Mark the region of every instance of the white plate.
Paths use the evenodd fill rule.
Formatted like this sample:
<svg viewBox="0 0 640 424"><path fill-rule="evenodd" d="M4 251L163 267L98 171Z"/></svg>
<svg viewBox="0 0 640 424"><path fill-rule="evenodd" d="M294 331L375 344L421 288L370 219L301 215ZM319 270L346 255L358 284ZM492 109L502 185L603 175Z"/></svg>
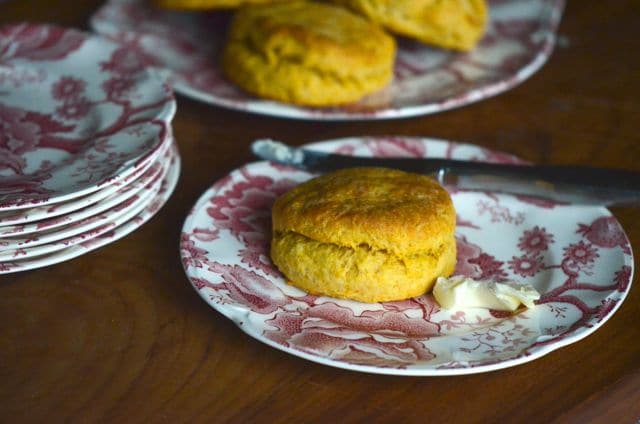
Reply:
<svg viewBox="0 0 640 424"><path fill-rule="evenodd" d="M110 208L123 202L135 195L144 187L152 181L157 179L163 171L163 165L161 161L156 161L145 173L134 181L119 189L113 194L87 207L72 212L67 214L25 224L0 227L0 248L3 244L2 238L29 235L39 232L52 230L62 226L71 224L90 217L95 216Z"/></svg>
<svg viewBox="0 0 640 424"><path fill-rule="evenodd" d="M166 154L167 150L172 143L172 135L163 144L158 155L154 160L143 166L127 177L119 180L101 189L90 194L62 202L41 206L36 206L31 208L6 211L0 211L0 230L6 230L11 231L12 228L20 231L20 227L25 227L31 223L41 222L55 218L62 218L62 215L70 214L103 201L108 197L127 189L127 186L135 182L143 176L158 160L160 156Z"/></svg>
<svg viewBox="0 0 640 424"><path fill-rule="evenodd" d="M57 251L53 253L31 258L9 262L0 262L0 274L5 274L39 268L52 265L72 259L111 243L124 237L141 226L154 216L165 204L175 189L180 175L180 158L176 149L176 154L171 161L167 175L163 180L159 191L150 201L145 208L132 218L108 232L95 236L91 236L80 243Z"/></svg>
<svg viewBox="0 0 640 424"><path fill-rule="evenodd" d="M6 259L9 252L15 252L16 256L23 254L25 248L39 245L67 238L77 234L83 233L115 219L145 199L150 196L156 185L159 185L167 170L163 165L160 173L141 187L141 190L132 196L114 204L106 210L67 225L52 229L47 229L34 233L21 236L0 238L0 259Z"/></svg>
<svg viewBox="0 0 640 424"><path fill-rule="evenodd" d="M269 259L270 209L275 197L312 176L305 172L265 162L258 162L245 166L219 181L202 195L185 221L181 242L181 256L188 278L204 300L254 338L284 351L322 364L364 372L403 375L447 375L477 373L499 369L530 361L560 347L578 340L598 329L619 307L630 289L633 270L633 260L628 240L618 222L605 208L555 204L527 198L476 192L453 192L452 196L458 216L457 230L458 258L456 273L483 279L512 279L533 284L543 295L536 307L513 317L477 308L460 311L441 310L430 294L404 301L368 304L309 295L287 284ZM512 163L518 161L511 156L474 146L430 139L396 138L353 138L310 145L312 149L358 155L436 157Z"/></svg>
<svg viewBox="0 0 640 424"><path fill-rule="evenodd" d="M175 102L170 89L158 72L138 66L128 59L134 52L105 39L69 29L46 25L22 24L0 28L0 126L4 135L0 141L0 210L10 210L60 202L96 191L130 175L156 157L168 131L168 124L175 112Z"/></svg>
<svg viewBox="0 0 640 424"><path fill-rule="evenodd" d="M0 261L12 261L39 256L60 250L99 236L128 221L144 209L160 190L163 178L166 170L164 168L162 174L152 181L139 193L118 205L96 216L81 222L82 225L73 225L60 234L55 234L54 237L36 239L36 243L15 249L0 251Z"/></svg>
<svg viewBox="0 0 640 424"><path fill-rule="evenodd" d="M142 210L160 189L161 184L168 171L168 165L175 154L174 149L170 149L163 158L166 162L161 165L159 173L140 187L135 194L112 205L105 211L51 231L47 231L30 234L25 238L10 238L0 239L0 261L12 261L40 255L64 248L104 233L128 220Z"/></svg>
<svg viewBox="0 0 640 424"><path fill-rule="evenodd" d="M173 70L174 88L178 92L201 101L241 111L292 118L341 120L395 118L434 113L475 102L510 89L530 76L543 65L551 53L555 42L555 33L564 5L564 0L489 0L490 18L486 34L473 52L465 54L430 47L401 39L395 67L395 77L390 86L358 103L338 108L305 108L256 98L242 92L224 78L219 67L219 53L224 40L225 14L170 12L155 9L143 0L111 0L92 17L91 24L95 31L113 38L139 51L139 62Z"/></svg>

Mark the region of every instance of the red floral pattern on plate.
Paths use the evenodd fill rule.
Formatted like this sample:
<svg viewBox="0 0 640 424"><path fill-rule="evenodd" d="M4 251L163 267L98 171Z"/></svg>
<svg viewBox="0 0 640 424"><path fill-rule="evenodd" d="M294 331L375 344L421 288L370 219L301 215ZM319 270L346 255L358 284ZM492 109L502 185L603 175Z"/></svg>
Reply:
<svg viewBox="0 0 640 424"><path fill-rule="evenodd" d="M59 218L99 202L114 194L123 190L152 167L154 161L148 161L148 164L142 164L133 172L127 176L119 179L99 190L83 196L73 198L73 199L48 205L44 205L14 210L0 211L0 226L3 230L6 229L25 227L30 223L40 222L44 222L50 219ZM169 136L160 148L157 160L166 154L173 142L171 132L169 131Z"/></svg>
<svg viewBox="0 0 640 424"><path fill-rule="evenodd" d="M489 0L491 15L486 34L474 51L464 54L429 47L401 39L395 65L394 79L389 87L364 99L358 103L339 108L303 108L255 98L242 92L224 78L219 68L219 54L227 23L225 14L187 13L169 12L154 8L143 0L111 0L94 15L91 22L93 29L139 51L148 63L171 70L176 91L199 100L238 110L293 118L316 119L375 119L418 115L437 112L468 104L492 96L509 89L526 79L542 66L551 53L555 42L555 33L564 5L564 0L516 0L508 2Z"/></svg>
<svg viewBox="0 0 640 424"><path fill-rule="evenodd" d="M107 209L101 212L93 214L70 224L54 229L45 228L40 231L31 233L25 236L0 238L0 260L6 260L7 258L20 256L22 258L43 254L69 245L78 243L86 238L86 234L97 235L128 220L145 206L160 188L161 182L168 169L162 169L161 173L156 174L153 178L141 185L134 194L114 203ZM99 232L89 232L94 230Z"/></svg>
<svg viewBox="0 0 640 424"><path fill-rule="evenodd" d="M0 261L0 274L11 273L44 267L72 259L111 243L124 237L141 226L155 215L167 201L175 189L180 175L180 158L176 144L171 140L169 150L163 154L164 164L169 169L158 187L154 187L154 192L147 201L143 202L141 211L139 208L131 209L127 214L112 222L80 234L63 241L58 250L32 258L18 258L7 261Z"/></svg>
<svg viewBox="0 0 640 424"><path fill-rule="evenodd" d="M511 279L531 283L543 294L537 307L514 315L479 309L460 311L441 310L430 294L403 301L368 304L310 295L288 284L269 260L270 208L276 197L288 188L311 177L307 172L259 161L240 168L218 182L202 196L186 219L181 239L181 256L186 273L199 294L211 305L256 339L295 355L328 365L368 372L407 375L448 375L489 371L529 361L594 332L617 309L628 292L633 272L633 260L626 236L615 220L604 207L536 206L512 196L475 192L452 192L458 216L457 238L458 246L457 274L496 280ZM514 158L478 147L429 139L398 137L354 138L314 144L308 147L327 152L342 151L357 155L393 154L511 162ZM497 215L486 212L491 209L501 211Z"/></svg>
<svg viewBox="0 0 640 424"><path fill-rule="evenodd" d="M162 178L159 177L149 184L143 192L130 198L102 213L73 225L48 240L44 238L35 238L35 244L0 252L0 260L12 260L36 257L63 249L97 237L130 220L144 209L160 189Z"/></svg>
<svg viewBox="0 0 640 424"><path fill-rule="evenodd" d="M49 27L45 30L41 27L34 25L17 25L0 28L0 62L5 63L13 59L27 59L33 61L56 61L65 59L70 54L80 48L87 37L78 32L70 31L60 27ZM21 40L18 44L15 40Z"/></svg>
<svg viewBox="0 0 640 424"><path fill-rule="evenodd" d="M14 237L52 229L61 227L98 214L124 201L137 194L141 190L150 182L161 175L163 168L161 161L156 161L138 179L133 179L119 189L116 185L117 190L108 196L93 203L86 207L59 215L38 220L34 222L16 225L10 225L0 226L0 237Z"/></svg>
<svg viewBox="0 0 640 424"><path fill-rule="evenodd" d="M59 202L93 192L126 177L156 158L168 131L168 124L175 110L175 104L171 91L157 72L147 69L147 62L135 67L122 58L136 57L136 53L107 40L77 31L48 25L20 24L0 28L0 151L0 209L11 210Z"/></svg>

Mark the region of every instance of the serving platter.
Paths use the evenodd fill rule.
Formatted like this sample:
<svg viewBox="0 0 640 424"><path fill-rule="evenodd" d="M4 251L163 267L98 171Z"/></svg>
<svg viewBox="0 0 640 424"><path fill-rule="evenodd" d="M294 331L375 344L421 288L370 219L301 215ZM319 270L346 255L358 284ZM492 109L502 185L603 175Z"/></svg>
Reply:
<svg viewBox="0 0 640 424"><path fill-rule="evenodd" d="M389 86L357 103L333 108L307 108L256 98L241 91L223 77L220 67L220 54L230 13L181 12L160 10L143 0L110 0L91 18L91 26L98 33L110 37L138 53L130 59L141 65L156 67L170 71L173 85L178 93L208 103L240 111L290 118L318 120L367 120L406 117L434 113L476 102L509 90L535 73L548 59L555 44L557 27L565 4L565 0L488 0L490 16L485 36L471 53L461 53L430 47L404 39L400 39L393 80Z"/></svg>
<svg viewBox="0 0 640 424"><path fill-rule="evenodd" d="M189 280L202 299L252 337L278 349L321 364L358 371L383 374L431 376L465 374L491 371L531 361L565 345L576 342L601 328L620 306L630 289L633 271L633 258L628 240L621 226L606 208L555 203L538 199L484 192L450 190L457 213L456 235L458 251L456 274L478 279L515 280L531 284L543 295L534 308L512 315L483 309L443 310L429 294L402 301L370 304L310 295L288 284L269 259L270 209L277 195L314 176L303 171L267 162L255 162L239 168L211 186L198 200L184 223L180 248L181 258ZM500 163L523 163L518 158L476 146L426 138L388 137L355 137L313 144L306 147L319 151L368 156L442 157Z"/></svg>

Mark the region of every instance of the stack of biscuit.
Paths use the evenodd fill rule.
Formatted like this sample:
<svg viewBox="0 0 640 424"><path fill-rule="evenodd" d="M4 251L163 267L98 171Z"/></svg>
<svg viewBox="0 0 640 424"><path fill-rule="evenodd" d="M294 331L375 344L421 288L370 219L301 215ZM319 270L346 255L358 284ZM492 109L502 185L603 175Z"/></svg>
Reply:
<svg viewBox="0 0 640 424"><path fill-rule="evenodd" d="M386 32L415 39L430 45L463 51L471 50L482 36L487 18L486 0L330 0L333 4L294 0L152 0L158 7L188 10L210 10L240 7L233 17L223 54L222 68L227 78L245 91L260 97L305 106L336 106L354 102L385 87L392 79L396 48L395 39Z"/></svg>

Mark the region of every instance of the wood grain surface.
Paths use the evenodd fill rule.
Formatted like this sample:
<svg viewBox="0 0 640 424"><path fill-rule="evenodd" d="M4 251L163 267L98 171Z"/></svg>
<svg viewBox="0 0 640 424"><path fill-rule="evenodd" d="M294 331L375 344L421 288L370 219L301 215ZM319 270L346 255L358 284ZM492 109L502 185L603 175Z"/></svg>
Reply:
<svg viewBox="0 0 640 424"><path fill-rule="evenodd" d="M184 165L178 189L165 207L150 222L122 240L76 259L50 267L0 277L0 422L444 422L636 422L640 417L640 291L636 278L625 303L605 325L589 337L520 366L478 375L430 378L371 375L322 366L279 351L250 338L199 298L183 273L178 253L179 233L186 214L203 191L229 171L253 159L247 146L253 139L267 136L295 144L344 136L392 134L429 136L468 142L511 153L531 161L546 164L579 164L640 170L640 8L638 1L569 1L559 31L561 41L547 64L524 84L494 98L448 112L416 118L373 122L305 122L239 113L179 97L174 127ZM23 21L51 22L87 29L88 16L102 3L96 0L76 1L15 0L0 4L0 23ZM640 207L613 209L636 250L640 249Z"/></svg>

